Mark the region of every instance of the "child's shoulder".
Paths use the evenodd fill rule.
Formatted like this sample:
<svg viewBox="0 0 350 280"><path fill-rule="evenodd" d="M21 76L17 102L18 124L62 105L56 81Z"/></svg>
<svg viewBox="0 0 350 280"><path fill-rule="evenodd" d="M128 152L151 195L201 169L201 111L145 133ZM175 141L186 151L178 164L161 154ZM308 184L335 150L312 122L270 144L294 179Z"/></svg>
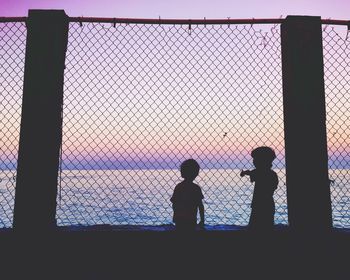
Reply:
<svg viewBox="0 0 350 280"><path fill-rule="evenodd" d="M197 184L193 182L191 183L192 187L201 189L201 187Z"/></svg>
<svg viewBox="0 0 350 280"><path fill-rule="evenodd" d="M176 184L175 189L178 189L182 187L183 186L183 182L179 182L181 183Z"/></svg>

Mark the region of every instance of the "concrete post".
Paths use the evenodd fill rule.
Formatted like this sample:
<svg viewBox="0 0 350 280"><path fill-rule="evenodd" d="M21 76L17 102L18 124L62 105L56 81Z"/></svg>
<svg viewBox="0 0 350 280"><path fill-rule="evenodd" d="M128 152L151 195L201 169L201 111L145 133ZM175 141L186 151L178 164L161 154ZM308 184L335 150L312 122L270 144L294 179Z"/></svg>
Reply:
<svg viewBox="0 0 350 280"><path fill-rule="evenodd" d="M329 229L332 227L332 218L330 192L328 176L328 162L326 128L325 96L324 83L321 17L288 16L281 26L282 54L283 90L286 165L286 177L289 223L291 228L301 231L305 231Z"/></svg>
<svg viewBox="0 0 350 280"><path fill-rule="evenodd" d="M62 137L62 115L63 93L64 63L68 37L68 18L63 10L30 10L27 22L27 37L25 63L24 84L19 147L14 215L14 231L44 231L55 227L56 201L59 160L59 153Z"/></svg>

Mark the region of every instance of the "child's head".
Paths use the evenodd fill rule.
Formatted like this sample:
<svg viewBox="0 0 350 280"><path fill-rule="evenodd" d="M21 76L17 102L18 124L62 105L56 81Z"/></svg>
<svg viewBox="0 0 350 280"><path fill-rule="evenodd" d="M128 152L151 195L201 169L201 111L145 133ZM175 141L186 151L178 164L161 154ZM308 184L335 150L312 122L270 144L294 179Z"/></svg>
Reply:
<svg viewBox="0 0 350 280"><path fill-rule="evenodd" d="M191 180L191 181L195 179L199 173L200 166L199 165L194 159L189 159L187 160L186 160L181 164L180 169L181 175L184 179Z"/></svg>
<svg viewBox="0 0 350 280"><path fill-rule="evenodd" d="M253 162L256 168L271 168L273 160L276 158L276 154L275 154L274 150L269 147L263 146L262 146L255 149L251 152L251 156L253 157Z"/></svg>

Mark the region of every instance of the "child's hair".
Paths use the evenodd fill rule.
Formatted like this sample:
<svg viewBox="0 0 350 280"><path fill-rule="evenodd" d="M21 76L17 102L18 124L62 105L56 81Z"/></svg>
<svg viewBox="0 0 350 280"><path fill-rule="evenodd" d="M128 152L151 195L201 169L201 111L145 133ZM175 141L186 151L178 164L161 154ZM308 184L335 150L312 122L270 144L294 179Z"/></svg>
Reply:
<svg viewBox="0 0 350 280"><path fill-rule="evenodd" d="M276 157L276 155L273 149L269 147L263 146L262 146L255 149L251 152L251 156L252 156L254 160L257 160L261 162L264 162L271 165L273 161Z"/></svg>
<svg viewBox="0 0 350 280"><path fill-rule="evenodd" d="M200 166L199 165L194 159L188 159L183 162L180 167L181 176L185 179L187 179L192 180L196 178L199 173Z"/></svg>

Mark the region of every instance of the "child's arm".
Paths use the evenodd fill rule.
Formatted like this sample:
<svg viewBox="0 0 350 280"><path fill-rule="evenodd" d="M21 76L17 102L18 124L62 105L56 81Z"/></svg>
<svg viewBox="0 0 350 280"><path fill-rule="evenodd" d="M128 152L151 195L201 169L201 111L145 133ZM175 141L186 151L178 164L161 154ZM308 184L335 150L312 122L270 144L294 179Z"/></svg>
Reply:
<svg viewBox="0 0 350 280"><path fill-rule="evenodd" d="M251 171L249 170L242 170L240 174L241 178L242 177L246 175L250 176L251 175Z"/></svg>
<svg viewBox="0 0 350 280"><path fill-rule="evenodd" d="M200 220L199 224L200 226L204 226L205 217L204 216L204 206L202 202L202 200L199 205L198 205L200 217Z"/></svg>
<svg viewBox="0 0 350 280"><path fill-rule="evenodd" d="M248 175L250 177L250 181L253 182L254 182L256 177L255 173L256 175L255 169L253 170L242 170L240 174L241 178L242 177L246 175Z"/></svg>

